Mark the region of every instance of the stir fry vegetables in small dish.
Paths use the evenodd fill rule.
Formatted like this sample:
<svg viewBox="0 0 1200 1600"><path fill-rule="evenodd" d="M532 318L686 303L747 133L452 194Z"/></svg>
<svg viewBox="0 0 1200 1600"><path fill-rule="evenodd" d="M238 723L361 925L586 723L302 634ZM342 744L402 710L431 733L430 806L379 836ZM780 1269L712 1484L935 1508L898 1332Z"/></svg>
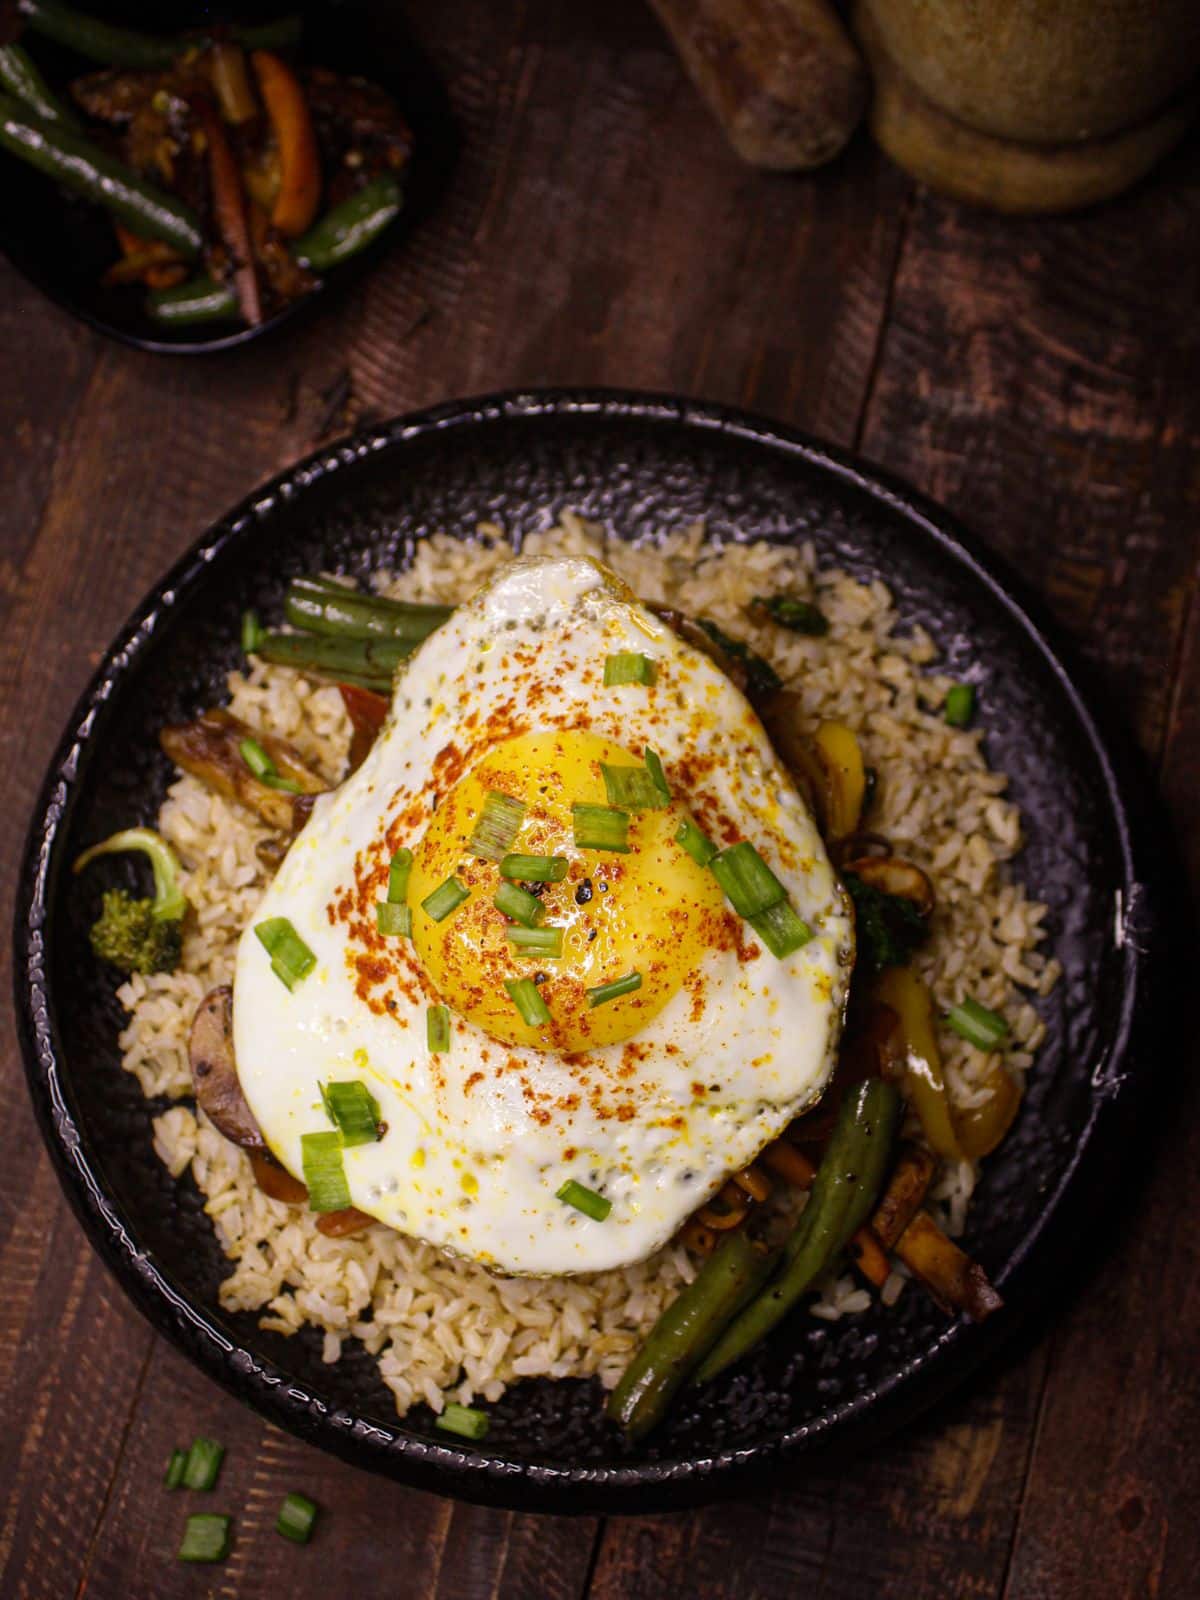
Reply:
<svg viewBox="0 0 1200 1600"><path fill-rule="evenodd" d="M0 46L0 156L8 173L17 162L42 175L47 205L58 184L58 205L92 206L109 218L107 259L97 272L98 304L110 296L113 318L136 295L140 321L170 342L216 340L237 330L257 330L314 295L327 278L385 236L406 205L415 140L404 110L390 92L365 76L333 70L312 53L316 46L298 15L255 24L219 23L171 35L145 33L100 20L57 0L19 0L19 36ZM43 68L44 57L69 65L61 83Z"/></svg>
<svg viewBox="0 0 1200 1600"><path fill-rule="evenodd" d="M232 702L161 730L161 746L182 777L156 831L128 830L86 852L80 869L121 851L145 851L155 871L154 899L106 891L92 946L130 974L126 1004L167 992L174 960L212 984L189 1014L188 1061L195 1104L159 1136L173 1169L201 1159L206 1183L225 1162L244 1217L254 1189L346 1249L402 1294L436 1271L459 1284L438 1348L463 1348L457 1380L423 1352L423 1325L383 1364L402 1405L443 1395L447 1427L472 1440L487 1433L485 1402L539 1361L525 1332L513 1337L487 1296L542 1292L553 1351L578 1338L587 1356L547 1358L552 1375L599 1371L609 1390L606 1415L631 1443L650 1437L685 1386L714 1383L811 1312L833 1318L922 1291L947 1313L984 1321L1003 1303L985 1270L955 1242L975 1172L1017 1117L1036 1019L1014 1012L1001 978L946 990L945 971L972 971L947 944L964 913L947 839L925 852L895 805L919 773L895 736L815 695L795 666L796 640L813 641L813 669L842 682L839 636L859 599L827 613L811 583L750 594L739 617L642 599L592 555L551 550L497 563L454 597L318 574L291 581L278 627L247 612L240 637L249 665ZM928 691L924 746L977 760L976 708L950 684ZM248 894L217 958L211 860L232 853ZM340 739L284 736L274 706L302 733L298 704ZM590 1325L574 1290L580 1282L600 1297ZM1015 901L1000 919L1040 937Z"/></svg>

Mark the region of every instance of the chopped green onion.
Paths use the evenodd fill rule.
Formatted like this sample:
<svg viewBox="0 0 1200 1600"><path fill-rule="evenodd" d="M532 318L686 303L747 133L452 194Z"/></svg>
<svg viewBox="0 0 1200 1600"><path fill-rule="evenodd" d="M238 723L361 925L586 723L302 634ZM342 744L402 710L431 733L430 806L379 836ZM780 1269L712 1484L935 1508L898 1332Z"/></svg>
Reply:
<svg viewBox="0 0 1200 1600"><path fill-rule="evenodd" d="M377 1141L379 1136L380 1108L374 1097L360 1080L332 1081L320 1087L325 1110L342 1135L344 1147L352 1147Z"/></svg>
<svg viewBox="0 0 1200 1600"><path fill-rule="evenodd" d="M675 835L675 840L700 867L708 866L717 852L717 848L691 818L685 818L681 823Z"/></svg>
<svg viewBox="0 0 1200 1600"><path fill-rule="evenodd" d="M568 869L567 857L514 854L507 854L500 863L500 873L505 878L516 881L557 883L565 879Z"/></svg>
<svg viewBox="0 0 1200 1600"><path fill-rule="evenodd" d="M572 1179L566 1181L556 1193L556 1197L596 1221L601 1222L607 1218L612 1209L612 1201Z"/></svg>
<svg viewBox="0 0 1200 1600"><path fill-rule="evenodd" d="M178 1488L182 1482L187 1457L187 1453L180 1449L172 1450L164 1480L164 1486L171 1491Z"/></svg>
<svg viewBox="0 0 1200 1600"><path fill-rule="evenodd" d="M438 922L443 920L469 897L469 891L457 878L451 877L436 888L421 902L423 908L433 921Z"/></svg>
<svg viewBox="0 0 1200 1600"><path fill-rule="evenodd" d="M274 763L264 748L254 739L248 737L241 740L239 744L239 751L246 765L256 777L262 778L276 772Z"/></svg>
<svg viewBox="0 0 1200 1600"><path fill-rule="evenodd" d="M507 917L527 928L535 927L545 916L545 908L537 897L509 880L500 884L493 898L493 906Z"/></svg>
<svg viewBox="0 0 1200 1600"><path fill-rule="evenodd" d="M975 690L971 684L956 684L948 690L944 705L944 718L947 724L959 728L965 728L971 720L975 707Z"/></svg>
<svg viewBox="0 0 1200 1600"><path fill-rule="evenodd" d="M590 1009L640 989L642 982L642 975L636 970L621 978L586 990Z"/></svg>
<svg viewBox="0 0 1200 1600"><path fill-rule="evenodd" d="M752 843L743 841L717 852L708 865L730 903L740 916L749 918L786 899L786 891Z"/></svg>
<svg viewBox="0 0 1200 1600"><path fill-rule="evenodd" d="M644 752L645 765L653 780L661 800L662 805L669 805L671 800L671 792L660 757L651 749L647 747Z"/></svg>
<svg viewBox="0 0 1200 1600"><path fill-rule="evenodd" d="M387 901L376 903L376 913L377 931L384 936L411 937L412 927L412 912L410 906Z"/></svg>
<svg viewBox="0 0 1200 1600"><path fill-rule="evenodd" d="M475 856L498 863L510 849L518 833L525 810L524 804L499 791L489 791L486 796L483 810L477 821L468 846Z"/></svg>
<svg viewBox="0 0 1200 1600"><path fill-rule="evenodd" d="M309 1191L309 1207L314 1212L338 1211L351 1207L351 1197L343 1166L343 1139L340 1131L305 1133L301 1138L303 1177Z"/></svg>
<svg viewBox="0 0 1200 1600"><path fill-rule="evenodd" d="M656 670L654 661L642 653L632 652L619 652L606 657L604 671L604 687L616 686L632 683L651 685L655 682Z"/></svg>
<svg viewBox="0 0 1200 1600"><path fill-rule="evenodd" d="M261 775L260 781L265 785L273 789L298 795L305 792L301 785L295 781L274 771Z"/></svg>
<svg viewBox="0 0 1200 1600"><path fill-rule="evenodd" d="M813 936L811 928L799 917L787 899L748 919L750 925L770 951L779 960L797 950L810 941Z"/></svg>
<svg viewBox="0 0 1200 1600"><path fill-rule="evenodd" d="M291 1541L305 1545L310 1539L318 1509L315 1503L305 1496L291 1491L284 1497L275 1526L277 1532Z"/></svg>
<svg viewBox="0 0 1200 1600"><path fill-rule="evenodd" d="M489 1427L489 1418L483 1411L454 1402L450 1402L436 1419L435 1425L440 1429L474 1440L479 1440L485 1436Z"/></svg>
<svg viewBox="0 0 1200 1600"><path fill-rule="evenodd" d="M577 803L572 806L573 840L578 848L629 854L628 834L629 817L626 812L606 806Z"/></svg>
<svg viewBox="0 0 1200 1600"><path fill-rule="evenodd" d="M506 929L507 937L517 956L540 956L550 959L558 959L562 956L564 931L561 927L535 928L517 926Z"/></svg>
<svg viewBox="0 0 1200 1600"><path fill-rule="evenodd" d="M316 966L316 956L296 932L289 919L277 916L256 925L254 931L271 958L271 968L290 990Z"/></svg>
<svg viewBox="0 0 1200 1600"><path fill-rule="evenodd" d="M216 1481L226 1448L217 1442L203 1437L197 1437L188 1451L182 1475L183 1485L190 1490L207 1491L212 1489Z"/></svg>
<svg viewBox="0 0 1200 1600"><path fill-rule="evenodd" d="M964 1039L984 1051L993 1051L1004 1041L1009 1032L1008 1024L1004 1017L972 998L967 998L959 1005L951 1007L946 1016L947 1024Z"/></svg>
<svg viewBox="0 0 1200 1600"><path fill-rule="evenodd" d="M263 631L260 620L256 611L249 609L242 613L241 624L241 645L245 654L256 653Z"/></svg>
<svg viewBox="0 0 1200 1600"><path fill-rule="evenodd" d="M202 1513L190 1515L185 1525L184 1536L178 1551L178 1560L194 1563L214 1563L225 1559L228 1553L231 1517L224 1515Z"/></svg>
<svg viewBox="0 0 1200 1600"><path fill-rule="evenodd" d="M829 629L829 623L823 612L812 602L787 594L781 594L768 597L755 597L750 608L755 613L764 614L778 624L802 635L817 636L826 634Z"/></svg>
<svg viewBox="0 0 1200 1600"><path fill-rule="evenodd" d="M659 809L669 802L669 791L665 799L653 774L645 767L617 766L599 763L605 785L607 798L610 804L627 807L631 810Z"/></svg>
<svg viewBox="0 0 1200 1600"><path fill-rule="evenodd" d="M434 1005L427 1009L427 1045L431 1053L445 1052L450 1046L450 1017L448 1008L444 1005Z"/></svg>
<svg viewBox="0 0 1200 1600"><path fill-rule="evenodd" d="M531 1027L540 1027L550 1021L550 1013L541 995L537 984L531 977L518 980L506 980L505 986L523 1020Z"/></svg>
<svg viewBox="0 0 1200 1600"><path fill-rule="evenodd" d="M413 857L412 851L406 848L398 850L392 857L389 866L389 875L387 901L394 904L401 904L405 902Z"/></svg>

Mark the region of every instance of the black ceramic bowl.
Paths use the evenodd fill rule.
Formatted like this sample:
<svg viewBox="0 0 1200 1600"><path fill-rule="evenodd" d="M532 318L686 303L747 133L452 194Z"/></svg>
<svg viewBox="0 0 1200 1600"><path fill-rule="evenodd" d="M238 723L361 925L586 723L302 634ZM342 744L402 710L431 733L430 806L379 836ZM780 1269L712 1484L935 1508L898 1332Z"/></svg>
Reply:
<svg viewBox="0 0 1200 1600"><path fill-rule="evenodd" d="M742 414L665 398L586 392L514 395L453 405L391 423L312 457L254 495L202 539L136 611L81 701L55 757L33 821L17 911L17 1005L34 1105L66 1190L96 1245L145 1315L214 1378L276 1422L356 1463L432 1489L529 1509L653 1511L750 1487L816 1450L867 1445L965 1375L1031 1305L1053 1294L1083 1214L1151 1070L1152 985L1161 969L1158 902L1130 795L1063 662L990 564L969 548L941 512L844 457ZM85 926L94 908L70 881L68 865L83 845L136 818L151 821L171 775L155 740L158 728L222 697L224 674L239 661L238 618L244 606L275 616L290 577L330 566L354 573L405 561L423 536L495 519L521 535L570 506L632 540L702 517L736 562L738 541L812 539L825 559L889 583L905 623L920 621L940 643L951 673L977 682L989 759L1008 773L1029 834L1016 871L1051 911L1050 934L1066 975L1043 1007L1048 1032L1015 1131L986 1165L965 1241L1004 1293L1008 1309L979 1328L942 1315L921 1292L834 1325L793 1319L741 1371L682 1402L650 1444L630 1449L602 1419L602 1393L595 1382L520 1383L494 1407L487 1441L461 1450L435 1431L425 1410L400 1422L365 1352L325 1367L316 1333L285 1339L218 1309L217 1287L227 1268L189 1181L176 1185L151 1154L150 1116L157 1110L119 1068L111 974L89 957Z"/></svg>
<svg viewBox="0 0 1200 1600"><path fill-rule="evenodd" d="M441 79L412 39L397 8L367 4L365 0L330 0L310 7L237 3L175 7L166 18L162 7L135 0L117 4L85 0L78 9L148 33L179 32L228 20L263 21L285 12L304 11L304 31L298 59L370 79L392 94L414 133L414 151L405 179L404 206L399 216L367 250L326 275L315 290L254 328L232 321L174 327L160 325L146 316L143 286L106 287L100 280L118 256L112 225L103 209L69 193L7 152L0 152L5 204L0 210L0 250L35 287L94 329L140 350L169 354L205 354L230 349L293 325L334 294L354 284L434 208L452 173L458 150L458 136ZM20 40L55 93L66 99L70 81L101 66L27 29Z"/></svg>

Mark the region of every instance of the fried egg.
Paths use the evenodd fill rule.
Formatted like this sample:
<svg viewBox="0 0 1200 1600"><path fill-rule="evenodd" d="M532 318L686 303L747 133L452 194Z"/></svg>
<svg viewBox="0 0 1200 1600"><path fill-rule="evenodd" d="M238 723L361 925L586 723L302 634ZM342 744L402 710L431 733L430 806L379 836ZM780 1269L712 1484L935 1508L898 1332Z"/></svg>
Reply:
<svg viewBox="0 0 1200 1600"><path fill-rule="evenodd" d="M270 1148L287 1169L302 1177L302 1135L331 1130L320 1088L331 1081L361 1080L378 1103L382 1137L343 1151L352 1205L393 1227L506 1273L555 1276L639 1262L671 1238L688 1216L822 1092L836 1054L853 951L852 916L809 813L746 701L709 657L689 646L600 564L578 557L514 560L419 647L396 683L389 719L365 763L336 791L318 800L253 919L286 918L315 956L313 969L289 990L251 926L239 944L235 983L235 1047L242 1088ZM776 959L676 837L688 817L719 847L750 840L813 935L795 952ZM552 957L514 945L509 917L492 903L503 880L496 861L475 854L471 837L491 793L520 804L512 851L566 859L560 881L522 885L539 902L538 926L562 929L562 954ZM604 767L642 767L648 750L660 758L670 798L630 812L624 851L576 845L574 807L608 803ZM388 897L390 861L410 849L411 938L379 932L376 906ZM646 656L653 681L605 685L605 661L619 652ZM557 1196L571 1181L608 1204L601 1221ZM527 1020L508 987L530 979L549 1020ZM429 1008L446 1006L450 1020L445 1048L430 1048ZM435 891L453 880L457 903L445 913ZM595 992L628 979L613 999Z"/></svg>

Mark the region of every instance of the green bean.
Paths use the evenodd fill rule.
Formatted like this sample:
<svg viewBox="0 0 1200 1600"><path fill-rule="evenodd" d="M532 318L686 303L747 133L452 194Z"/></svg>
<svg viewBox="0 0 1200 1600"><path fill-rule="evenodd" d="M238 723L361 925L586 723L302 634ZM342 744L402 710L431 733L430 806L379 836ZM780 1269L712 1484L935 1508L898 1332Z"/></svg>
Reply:
<svg viewBox="0 0 1200 1600"><path fill-rule="evenodd" d="M147 298L147 312L154 321L166 324L186 324L237 319L239 315L236 294L231 284L218 283L208 276L201 276L171 288L154 291Z"/></svg>
<svg viewBox="0 0 1200 1600"><path fill-rule="evenodd" d="M780 1273L740 1313L696 1370L697 1383L709 1381L756 1346L777 1325L832 1262L867 1217L881 1189L899 1117L900 1098L893 1084L875 1077L859 1085L846 1096L802 1216L785 1245Z"/></svg>
<svg viewBox="0 0 1200 1600"><path fill-rule="evenodd" d="M390 639L352 639L304 634L266 633L258 640L255 653L267 662L290 666L339 681L354 681L360 686L388 692L396 668L412 651L415 642Z"/></svg>
<svg viewBox="0 0 1200 1600"><path fill-rule="evenodd" d="M168 69L188 49L207 44L210 36L202 30L195 34L169 35L148 34L112 24L74 9L60 0L19 0L18 9L31 29L99 63L130 68ZM246 49L286 49L298 43L303 28L299 16L288 16L256 26L233 25L228 36Z"/></svg>
<svg viewBox="0 0 1200 1600"><path fill-rule="evenodd" d="M141 236L164 239L184 255L197 255L203 243L200 227L192 212L179 201L145 183L133 171L95 146L92 142L59 124L45 121L7 95L0 95L0 145L73 191L105 206Z"/></svg>
<svg viewBox="0 0 1200 1600"><path fill-rule="evenodd" d="M287 596L285 610L287 619L293 626L324 635L353 639L382 638L420 642L445 621L454 609L448 606L421 606L389 600L343 587L339 589L300 579L292 583Z"/></svg>
<svg viewBox="0 0 1200 1600"><path fill-rule="evenodd" d="M368 246L398 216L402 203L402 188L395 176L384 175L369 182L323 216L303 235L292 243L291 252L296 259L316 272L323 272L342 263Z"/></svg>
<svg viewBox="0 0 1200 1600"><path fill-rule="evenodd" d="M7 92L47 122L59 123L74 130L79 130L80 124L73 112L51 92L35 64L26 51L18 44L0 45L0 89Z"/></svg>
<svg viewBox="0 0 1200 1600"><path fill-rule="evenodd" d="M770 1269L770 1260L741 1229L730 1232L691 1282L664 1311L635 1354L609 1399L606 1415L621 1424L629 1438L641 1438L661 1420L677 1390L745 1302L760 1286Z"/></svg>

